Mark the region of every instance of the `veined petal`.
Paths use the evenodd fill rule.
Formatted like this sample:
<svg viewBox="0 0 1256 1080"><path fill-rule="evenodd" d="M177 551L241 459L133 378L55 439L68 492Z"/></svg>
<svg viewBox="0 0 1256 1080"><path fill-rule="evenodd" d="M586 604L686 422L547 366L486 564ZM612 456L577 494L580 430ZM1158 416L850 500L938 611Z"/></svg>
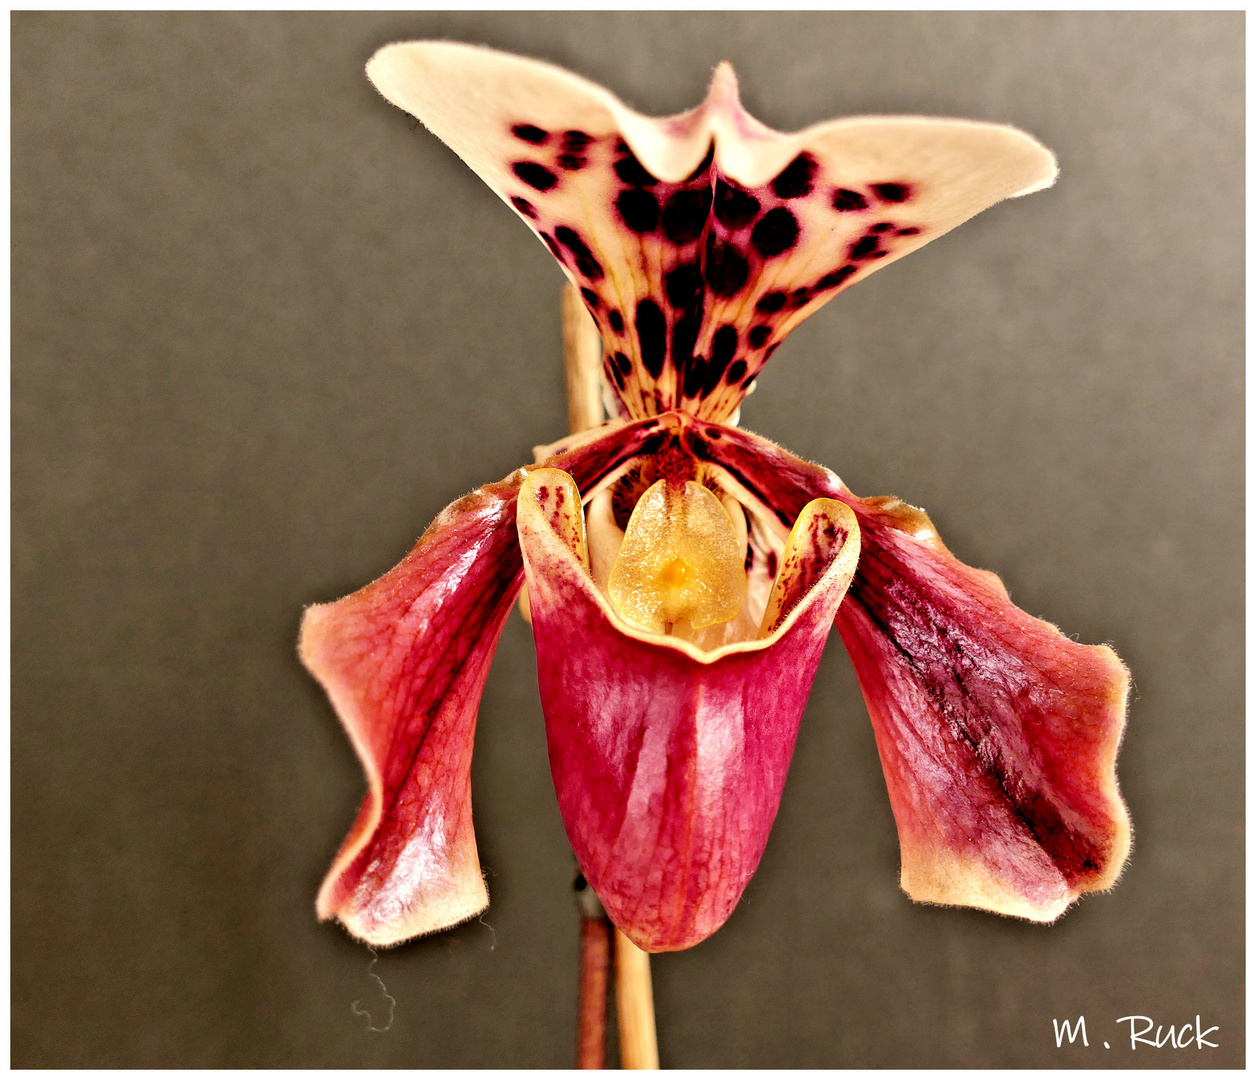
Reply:
<svg viewBox="0 0 1256 1080"><path fill-rule="evenodd" d="M859 499L832 474L744 431L695 425L688 436L692 451L720 465L739 487L738 498L768 507L784 522L807 500L821 494L842 500L854 509L862 532L861 562L836 620L868 704L900 837L903 887L916 900L973 906L1041 921L1052 921L1081 893L1111 887L1129 854L1130 824L1116 784L1115 760L1125 721L1129 674L1111 648L1076 644L1052 625L1015 608L996 575L960 564L943 545L926 514L895 499Z"/></svg>
<svg viewBox="0 0 1256 1080"><path fill-rule="evenodd" d="M354 936L381 946L450 926L478 914L488 904L472 829L469 774L476 713L495 645L523 578L515 525L516 497L528 471L525 467L499 483L484 486L445 508L402 562L378 580L340 601L306 609L299 648L302 660L326 690L366 770L369 793L319 892L317 907L320 918L338 917ZM658 440L658 420L609 427L602 435L552 459L592 492L620 467Z"/></svg>
<svg viewBox="0 0 1256 1080"><path fill-rule="evenodd" d="M1031 137L1006 125L914 117L864 117L829 121L789 135L771 130L743 110L731 66L718 66L705 102L687 113L663 119L642 116L597 85L551 65L482 48L440 41L386 45L369 62L366 73L387 99L418 118L458 153L537 232L583 295L604 339L606 380L634 418L680 407L699 417L722 421L734 412L753 378L789 331L836 293L951 229L995 202L1049 186L1057 175L1054 157Z"/></svg>
<svg viewBox="0 0 1256 1080"><path fill-rule="evenodd" d="M842 503L820 500L786 544L785 614L765 638L705 652L685 641L634 628L618 615L594 585L587 568L576 486L564 473L549 469L531 473L519 494L518 525L528 582L551 767L564 824L583 872L618 927L643 949L656 952L687 948L709 936L727 919L758 864L776 814L805 702L833 619L858 558L858 530L852 512Z"/></svg>

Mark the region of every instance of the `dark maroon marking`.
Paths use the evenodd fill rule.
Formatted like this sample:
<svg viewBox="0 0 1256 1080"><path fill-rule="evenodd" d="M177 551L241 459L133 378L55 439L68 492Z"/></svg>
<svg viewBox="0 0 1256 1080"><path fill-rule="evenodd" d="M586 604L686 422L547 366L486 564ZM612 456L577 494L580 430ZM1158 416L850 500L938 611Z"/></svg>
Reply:
<svg viewBox="0 0 1256 1080"><path fill-rule="evenodd" d="M811 300L813 295L811 289L807 287L803 287L794 290L789 299L789 308L794 309L801 308Z"/></svg>
<svg viewBox="0 0 1256 1080"><path fill-rule="evenodd" d="M532 204L527 200L518 196L511 196L510 201L517 211L526 217L535 220L538 216L536 211Z"/></svg>
<svg viewBox="0 0 1256 1080"><path fill-rule="evenodd" d="M511 128L512 134L524 141L536 145L542 145L549 139L549 133L543 129L531 124L518 124Z"/></svg>
<svg viewBox="0 0 1256 1080"><path fill-rule="evenodd" d="M894 227L892 223L888 222L880 222L869 227L868 231L871 233L883 233L892 230Z"/></svg>
<svg viewBox="0 0 1256 1080"><path fill-rule="evenodd" d="M666 358L666 344L667 325L662 311L654 300L647 298L638 303L635 316L635 327L637 334L641 359L648 373L656 380L661 376Z"/></svg>
<svg viewBox="0 0 1256 1080"><path fill-rule="evenodd" d="M629 150L626 156L615 163L614 169L621 181L635 187L648 187L656 185L659 181L646 171Z"/></svg>
<svg viewBox="0 0 1256 1080"><path fill-rule="evenodd" d="M793 213L784 207L778 207L767 212L756 224L751 234L751 243L760 256L766 259L778 256L789 250L796 244L799 234L799 228L797 220Z"/></svg>
<svg viewBox="0 0 1256 1080"><path fill-rule="evenodd" d="M727 366L727 361L722 361L713 354L707 363L705 374L701 388L701 397L706 398L713 394L722 380Z"/></svg>
<svg viewBox="0 0 1256 1080"><path fill-rule="evenodd" d="M824 290L833 288L839 285L857 271L857 267L847 264L827 274L821 278L817 285L817 289Z"/></svg>
<svg viewBox="0 0 1256 1080"><path fill-rule="evenodd" d="M911 185L899 182L871 184L873 192L883 201L893 203L902 203L908 201L911 196Z"/></svg>
<svg viewBox="0 0 1256 1080"><path fill-rule="evenodd" d="M760 201L743 189L735 187L721 179L716 183L714 198L714 213L717 220L729 230L735 231L744 227L754 220L760 209Z"/></svg>
<svg viewBox="0 0 1256 1080"><path fill-rule="evenodd" d="M652 192L641 188L628 188L620 191L615 203L619 216L627 228L638 234L653 232L657 227L660 213L657 199Z"/></svg>
<svg viewBox="0 0 1256 1080"><path fill-rule="evenodd" d="M704 176L710 168L713 162L714 154L714 141L712 141L709 146L706 154L699 164L686 179L685 182L693 182Z"/></svg>
<svg viewBox="0 0 1256 1080"><path fill-rule="evenodd" d="M593 281L601 280L604 276L604 269L578 234L567 226L559 226L555 231L555 238L573 254L577 270L587 278Z"/></svg>
<svg viewBox="0 0 1256 1080"><path fill-rule="evenodd" d="M682 392L685 397L694 398L701 397L706 375L706 364L701 356L692 356L685 368Z"/></svg>
<svg viewBox="0 0 1256 1080"><path fill-rule="evenodd" d="M613 332L620 335L623 331L625 325L622 315L618 309L611 309L608 313L607 318Z"/></svg>
<svg viewBox="0 0 1256 1080"><path fill-rule="evenodd" d="M576 130L567 130L563 136L563 143L564 149L573 152L582 152L588 145L594 141L593 137L582 131Z"/></svg>
<svg viewBox="0 0 1256 1080"><path fill-rule="evenodd" d="M730 243L721 243L713 233L708 235L704 273L704 277L711 292L718 297L726 298L736 295L745 285L749 276L749 264L745 255Z"/></svg>
<svg viewBox="0 0 1256 1080"><path fill-rule="evenodd" d="M910 236L919 234L921 230L917 227L907 227L898 230L896 235L901 236Z"/></svg>
<svg viewBox="0 0 1256 1080"><path fill-rule="evenodd" d="M671 357L673 365L677 370L691 366L694 359L693 352L701 325L701 315L697 312L685 314L674 322L671 337Z"/></svg>
<svg viewBox="0 0 1256 1080"><path fill-rule="evenodd" d="M664 276L664 285L667 298L673 308L685 308L700 302L704 286L701 270L696 262L680 264Z"/></svg>
<svg viewBox="0 0 1256 1080"><path fill-rule="evenodd" d="M757 325L750 330L748 336L748 342L751 348L755 349L759 349L763 347L771 336L772 331L772 327L765 325Z"/></svg>
<svg viewBox="0 0 1256 1080"><path fill-rule="evenodd" d="M677 191L668 200L663 210L662 219L663 232L670 242L677 245L689 244L699 239L706 224L711 204L711 191L707 188Z"/></svg>
<svg viewBox="0 0 1256 1080"><path fill-rule="evenodd" d="M873 257L879 246L879 237L871 235L864 235L850 247L849 256L852 260L863 260Z"/></svg>
<svg viewBox="0 0 1256 1080"><path fill-rule="evenodd" d="M625 375L629 374L632 369L632 361L626 354L621 351L617 351L614 355L614 362L621 372Z"/></svg>
<svg viewBox="0 0 1256 1080"><path fill-rule="evenodd" d="M730 365L725 375L725 381L730 385L735 384L742 379L746 371L746 364L744 360L738 359Z"/></svg>
<svg viewBox="0 0 1256 1080"><path fill-rule="evenodd" d="M766 565L769 576L775 579L777 571L777 555L773 550L768 550L766 560Z"/></svg>
<svg viewBox="0 0 1256 1080"><path fill-rule="evenodd" d="M765 353L764 358L765 361L771 357L775 351L779 348L780 342L776 342L770 346Z"/></svg>
<svg viewBox="0 0 1256 1080"><path fill-rule="evenodd" d="M539 232L540 236L556 259L562 264L566 264L566 259L561 249L555 240L553 236L545 232Z"/></svg>
<svg viewBox="0 0 1256 1080"><path fill-rule="evenodd" d="M755 306L755 311L765 314L773 314L783 309L787 299L786 292L775 290L764 294L757 302Z"/></svg>
<svg viewBox="0 0 1256 1080"><path fill-rule="evenodd" d="M736 353L738 342L738 332L733 324L725 324L719 328L713 336L711 356L710 361L712 365L718 365L721 375Z"/></svg>
<svg viewBox="0 0 1256 1080"><path fill-rule="evenodd" d="M587 164L587 160L583 155L568 153L559 155L558 162L559 167L566 171L578 171L584 168Z"/></svg>
<svg viewBox="0 0 1256 1080"><path fill-rule="evenodd" d="M604 367L613 380L618 388L622 393L626 388L626 384L624 375L616 364L605 360ZM619 356L624 354L617 354Z"/></svg>
<svg viewBox="0 0 1256 1080"><path fill-rule="evenodd" d="M591 309L595 309L599 307L601 302L597 293L587 287L583 287L580 291L586 303Z"/></svg>
<svg viewBox="0 0 1256 1080"><path fill-rule="evenodd" d="M843 212L864 210L868 208L867 199L861 193L848 189L837 189L834 193L832 201L833 208L839 212Z"/></svg>
<svg viewBox="0 0 1256 1080"><path fill-rule="evenodd" d="M805 152L799 154L771 183L772 192L780 199L792 199L808 195L813 189L813 178L818 166L814 158Z"/></svg>
<svg viewBox="0 0 1256 1080"><path fill-rule="evenodd" d="M532 188L542 192L547 192L554 188L558 182L556 175L545 167L537 163L529 161L520 161L512 164L512 170L517 177Z"/></svg>

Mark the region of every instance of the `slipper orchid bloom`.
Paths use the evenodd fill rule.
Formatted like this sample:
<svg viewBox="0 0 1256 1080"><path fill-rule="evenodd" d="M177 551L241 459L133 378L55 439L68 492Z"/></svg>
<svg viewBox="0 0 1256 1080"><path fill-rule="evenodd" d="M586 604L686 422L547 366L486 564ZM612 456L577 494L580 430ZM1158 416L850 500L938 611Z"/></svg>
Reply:
<svg viewBox="0 0 1256 1080"><path fill-rule="evenodd" d="M384 946L465 921L488 905L472 828L469 773L477 706L503 623L526 580L550 759L561 815L581 869L616 925L645 951L681 950L706 938L727 919L757 866L777 811L803 710L830 627L836 626L851 656L872 720L901 844L901 886L914 898L1051 922L1081 893L1110 887L1126 859L1131 833L1114 774L1130 679L1111 648L1081 645L1015 607L997 576L956 561L922 512L894 498L857 498L834 474L736 426L740 403L764 364L793 327L837 293L1000 200L1050 186L1057 172L1053 156L1025 133L990 123L900 117L837 119L791 135L774 132L743 111L731 66L717 68L705 103L679 116L655 120L632 111L604 89L550 65L455 43L405 43L382 48L366 69L377 89L451 146L543 240L582 295L602 335L608 423L537 451L539 461L448 506L398 566L356 594L305 611L300 656L327 691L366 769L370 792L320 891L317 909L366 941Z"/></svg>

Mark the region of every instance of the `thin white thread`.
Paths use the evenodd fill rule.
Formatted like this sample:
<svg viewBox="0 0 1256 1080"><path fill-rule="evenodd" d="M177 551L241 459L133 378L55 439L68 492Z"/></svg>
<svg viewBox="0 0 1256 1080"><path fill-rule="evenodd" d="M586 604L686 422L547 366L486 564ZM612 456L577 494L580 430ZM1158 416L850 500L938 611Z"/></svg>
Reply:
<svg viewBox="0 0 1256 1080"><path fill-rule="evenodd" d="M379 959L376 949L371 946L367 946L373 958L367 969L367 974L378 984L381 991L389 1003L387 1023L382 1027L374 1027L370 1011L359 1007L360 999L354 1001L351 1005L351 1010L354 1015L366 1017L368 1032L384 1033L391 1028L395 1015L396 999L388 993L383 981L373 970Z"/></svg>
<svg viewBox="0 0 1256 1080"><path fill-rule="evenodd" d="M486 922L481 914L478 918L478 921L483 925L490 930L491 938L490 951L495 951L496 943L496 937L495 930L491 925Z"/></svg>

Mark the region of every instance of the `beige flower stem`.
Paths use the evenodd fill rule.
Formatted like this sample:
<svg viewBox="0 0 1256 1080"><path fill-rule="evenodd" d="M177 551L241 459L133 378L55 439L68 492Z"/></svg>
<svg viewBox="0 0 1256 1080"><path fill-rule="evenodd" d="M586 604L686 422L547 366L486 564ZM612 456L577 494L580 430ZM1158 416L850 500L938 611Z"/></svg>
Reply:
<svg viewBox="0 0 1256 1080"><path fill-rule="evenodd" d="M572 434L598 426L602 423L601 378L602 345L599 333L576 287L568 283L563 286L561 309L568 408L570 429Z"/></svg>
<svg viewBox="0 0 1256 1080"><path fill-rule="evenodd" d="M602 345L599 333L576 287L568 283L563 288L561 306L569 422L573 434L602 424L601 377ZM624 1069L659 1069L649 957L615 928L615 989L617 1005L621 1064ZM596 965L596 934L587 911L582 912L581 939L581 994L579 1010L578 1060L581 1068L598 1068L605 1052L598 1054L599 1064L585 1064L586 1017L591 1033L598 1017L605 1017L605 998L597 999L597 981L592 973ZM596 903L590 888L584 889ZM590 1048L588 1060L593 1060L594 1052Z"/></svg>
<svg viewBox="0 0 1256 1080"><path fill-rule="evenodd" d="M616 993L621 1064L624 1069L644 1069L657 1070L659 1065L650 969L649 955L636 947L617 927L614 931L615 950Z"/></svg>

